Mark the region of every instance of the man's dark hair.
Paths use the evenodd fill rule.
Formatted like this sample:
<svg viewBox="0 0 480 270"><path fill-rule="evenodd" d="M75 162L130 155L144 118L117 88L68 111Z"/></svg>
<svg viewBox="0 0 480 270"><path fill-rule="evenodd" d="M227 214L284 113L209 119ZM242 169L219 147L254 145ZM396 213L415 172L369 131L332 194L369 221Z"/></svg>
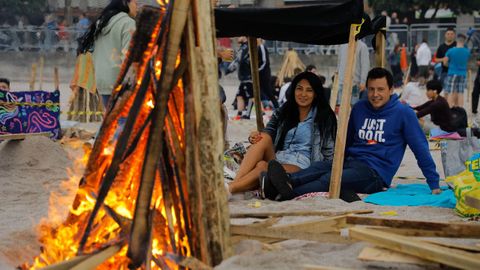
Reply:
<svg viewBox="0 0 480 270"><path fill-rule="evenodd" d="M367 88L368 86L368 81L371 79L377 79L386 78L389 89L391 89L393 86L393 77L391 73L387 70L385 68L377 67L372 69L368 72L367 79Z"/></svg>
<svg viewBox="0 0 480 270"><path fill-rule="evenodd" d="M6 78L0 78L0 83L4 83L8 85L9 88L10 86L10 80L9 80Z"/></svg>
<svg viewBox="0 0 480 270"><path fill-rule="evenodd" d="M465 35L460 33L460 34L457 35L457 41L463 42L463 44L466 40L466 36Z"/></svg>
<svg viewBox="0 0 480 270"><path fill-rule="evenodd" d="M451 31L455 33L456 32L454 28L452 27L448 27L446 30L446 32Z"/></svg>
<svg viewBox="0 0 480 270"><path fill-rule="evenodd" d="M434 90L439 94L443 91L442 84L439 80L431 80L427 82L426 87L427 90Z"/></svg>
<svg viewBox="0 0 480 270"><path fill-rule="evenodd" d="M310 72L311 70L316 69L316 66L311 64L306 67L306 71Z"/></svg>

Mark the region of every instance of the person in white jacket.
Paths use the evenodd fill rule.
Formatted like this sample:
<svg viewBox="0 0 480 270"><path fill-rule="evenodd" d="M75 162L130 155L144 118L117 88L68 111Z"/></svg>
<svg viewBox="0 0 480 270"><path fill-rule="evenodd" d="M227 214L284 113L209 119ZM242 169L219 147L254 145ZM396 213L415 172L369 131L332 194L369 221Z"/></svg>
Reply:
<svg viewBox="0 0 480 270"><path fill-rule="evenodd" d="M418 67L418 76L420 77L424 76L423 77L427 79L429 78L429 66L432 58L432 54L430 49L425 38L422 42L420 45L417 50L416 55L416 59Z"/></svg>

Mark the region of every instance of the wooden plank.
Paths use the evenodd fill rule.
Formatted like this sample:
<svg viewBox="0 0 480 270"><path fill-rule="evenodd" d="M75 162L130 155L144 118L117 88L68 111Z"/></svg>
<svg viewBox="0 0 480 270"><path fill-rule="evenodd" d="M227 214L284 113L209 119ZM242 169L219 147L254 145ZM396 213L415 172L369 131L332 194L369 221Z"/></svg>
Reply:
<svg viewBox="0 0 480 270"><path fill-rule="evenodd" d="M467 238L475 238L471 236L465 236L464 234L458 233L454 231L442 230L415 229L409 228L404 229L400 228L394 228L378 226L365 226L368 228L381 231L393 233L405 236L426 237L444 237Z"/></svg>
<svg viewBox="0 0 480 270"><path fill-rule="evenodd" d="M480 269L480 256L466 252L439 246L434 244L426 243L411 237L402 236L394 234L366 228L356 227L349 229L349 234L352 238L369 242L382 247L408 254L454 267L465 269Z"/></svg>
<svg viewBox="0 0 480 270"><path fill-rule="evenodd" d="M467 196L469 195L465 196L465 201L466 205L471 206L469 207L475 208L479 210L480 210L480 199L478 198L472 197L474 196Z"/></svg>
<svg viewBox="0 0 480 270"><path fill-rule="evenodd" d="M260 131L264 128L262 112L262 108L260 96L260 81L259 77L258 54L258 50L257 46L258 46L256 37L248 37L248 43L250 58L250 63L252 78L255 107L256 116L257 130Z"/></svg>
<svg viewBox="0 0 480 270"><path fill-rule="evenodd" d="M384 248L374 247L370 247L366 246L360 253L356 259L367 261L391 262L398 263L416 264L421 265L427 265L432 266L439 265L430 261L424 260L415 256L410 255L390 250Z"/></svg>
<svg viewBox="0 0 480 270"><path fill-rule="evenodd" d="M436 222L432 222L415 220L410 220L390 219L369 217L355 216L347 216L347 224L378 226L390 227L404 230L407 229L421 230L432 231L437 231L442 233L451 237L480 237L480 224L462 223Z"/></svg>
<svg viewBox="0 0 480 270"><path fill-rule="evenodd" d="M59 90L59 74L58 67L54 67L54 88L55 90Z"/></svg>
<svg viewBox="0 0 480 270"><path fill-rule="evenodd" d="M379 31L376 35L375 62L377 67L381 67L385 68L386 64L386 55L385 51L386 47L386 43L385 36L380 32Z"/></svg>
<svg viewBox="0 0 480 270"><path fill-rule="evenodd" d="M327 266L313 265L306 264L302 266L302 269L307 270L347 270L351 268L334 267L332 266Z"/></svg>
<svg viewBox="0 0 480 270"><path fill-rule="evenodd" d="M334 75L334 80L333 85L331 90L330 99L330 106L334 112L336 108L336 106L338 93L339 87L339 79L338 72L335 72Z"/></svg>
<svg viewBox="0 0 480 270"><path fill-rule="evenodd" d="M231 238L232 245L235 245L241 241L246 240L255 240L263 243L270 244L277 243L283 241L285 241L285 239L278 238L262 237L258 236L242 235L232 235Z"/></svg>
<svg viewBox="0 0 480 270"><path fill-rule="evenodd" d="M71 259L65 260L66 261L56 263L42 268L42 270L69 270L76 265L80 263L88 258L94 254L90 255L84 255L75 257Z"/></svg>
<svg viewBox="0 0 480 270"><path fill-rule="evenodd" d="M312 221L284 225L272 227L265 227L246 225L231 225L231 231L232 235L247 235L251 236L272 238L279 239L297 239L314 241L350 243L349 240L341 238L339 234L335 231L345 226L345 216L335 217ZM335 234L328 234L333 233Z"/></svg>
<svg viewBox="0 0 480 270"><path fill-rule="evenodd" d="M370 214L374 212L371 210L354 210L350 211L297 211L275 212L260 212L240 213L236 213L230 214L230 218L261 218L272 217L295 216L335 216L351 214Z"/></svg>
<svg viewBox="0 0 480 270"><path fill-rule="evenodd" d="M425 242L431 243L446 247L458 249L471 252L480 253L480 247L471 245L467 245L455 243L447 242L449 243L440 240L431 238L428 239L418 238Z"/></svg>
<svg viewBox="0 0 480 270"><path fill-rule="evenodd" d="M356 44L355 35L357 26L352 24L350 28L350 33L348 47L347 64L345 70L340 110L338 120L338 128L336 138L335 149L332 169L329 190L329 199L339 199L341 184L341 179L343 171L344 156L346 141L346 136L351 106L352 82L354 71L355 52Z"/></svg>
<svg viewBox="0 0 480 270"><path fill-rule="evenodd" d="M4 134L0 135L0 140L22 140L28 137L32 137L41 136L49 137L51 136L51 132L40 132L38 133L26 133L8 134Z"/></svg>

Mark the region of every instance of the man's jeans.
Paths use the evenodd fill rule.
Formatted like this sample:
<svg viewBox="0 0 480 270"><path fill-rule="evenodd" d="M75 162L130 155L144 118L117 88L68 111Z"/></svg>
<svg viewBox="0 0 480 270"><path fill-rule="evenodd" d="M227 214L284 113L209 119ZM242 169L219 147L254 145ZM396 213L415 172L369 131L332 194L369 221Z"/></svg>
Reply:
<svg viewBox="0 0 480 270"><path fill-rule="evenodd" d="M341 189L350 189L357 193L365 193L369 194L382 191L386 186L381 178L376 172L363 162L352 159L347 159L344 163L341 184ZM290 175L291 181L295 195L298 196L308 193L315 192L325 192L329 191L330 180L332 165L332 161L318 161L312 163L310 167Z"/></svg>

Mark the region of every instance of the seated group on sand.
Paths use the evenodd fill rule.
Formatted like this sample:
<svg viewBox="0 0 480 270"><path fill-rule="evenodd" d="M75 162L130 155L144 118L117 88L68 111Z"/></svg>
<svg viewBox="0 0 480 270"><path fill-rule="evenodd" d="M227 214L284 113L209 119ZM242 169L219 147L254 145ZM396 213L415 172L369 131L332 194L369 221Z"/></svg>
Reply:
<svg viewBox="0 0 480 270"><path fill-rule="evenodd" d="M262 132L252 132L249 137L250 146L233 181L226 186L229 194L261 188L261 197L273 200L287 200L312 192L327 192L329 187L337 126L336 116L325 97L321 81L314 73L302 72L294 78L287 93L287 102L274 112L270 121ZM439 175L429 150L429 145L413 109L407 105L401 103L398 97L393 91L393 78L390 72L382 68L374 68L368 72L366 89L368 98L359 101L353 106L348 125L345 154L341 184L341 192L373 193L388 189L401 163L407 145L411 148L433 194L439 194Z"/></svg>

